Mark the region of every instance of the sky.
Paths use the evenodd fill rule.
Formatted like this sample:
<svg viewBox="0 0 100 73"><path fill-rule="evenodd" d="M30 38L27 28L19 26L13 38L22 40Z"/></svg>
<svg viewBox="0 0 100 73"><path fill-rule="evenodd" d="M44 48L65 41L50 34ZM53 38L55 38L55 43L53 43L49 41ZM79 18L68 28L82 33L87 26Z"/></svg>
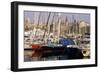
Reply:
<svg viewBox="0 0 100 73"><path fill-rule="evenodd" d="M76 21L84 21L90 24L90 14L78 13L69 13L65 12L67 13L59 12L60 13L54 12L42 12L44 11L41 12L37 11L39 12L33 11L24 11L24 17L29 18L30 19L30 23L36 23L37 25L39 19L39 23L46 23L48 18L49 17L49 23L52 23L50 22L55 21L55 23L58 19L58 17L62 17L60 18L65 19L67 18L68 22L73 22L74 18ZM40 20L39 18L40 16ZM50 15L51 16L49 16L49 15ZM53 18L54 18L54 19L53 20Z"/></svg>

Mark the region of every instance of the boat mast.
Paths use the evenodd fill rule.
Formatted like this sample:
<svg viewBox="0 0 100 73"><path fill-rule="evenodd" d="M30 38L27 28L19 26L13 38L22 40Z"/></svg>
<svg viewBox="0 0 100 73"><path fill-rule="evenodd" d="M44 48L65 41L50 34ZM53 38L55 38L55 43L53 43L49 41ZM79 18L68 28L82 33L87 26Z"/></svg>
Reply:
<svg viewBox="0 0 100 73"><path fill-rule="evenodd" d="M36 35L39 24L41 13L42 12L39 13L38 22L36 28L35 34L34 35L36 38Z"/></svg>
<svg viewBox="0 0 100 73"><path fill-rule="evenodd" d="M51 26L52 24L54 28L54 22L55 12L52 19ZM53 30L54 30L54 29L53 28Z"/></svg>
<svg viewBox="0 0 100 73"><path fill-rule="evenodd" d="M47 22L46 23L46 27L50 24L48 24L49 22L49 18L50 20L51 11L48 15ZM46 29L45 27L43 38L44 38L44 42L45 40L45 39L44 36L45 38L46 33Z"/></svg>
<svg viewBox="0 0 100 73"><path fill-rule="evenodd" d="M51 27L51 25L53 25L55 13L54 12L51 22L51 24L48 24L48 38L50 34L51 29L50 31Z"/></svg>
<svg viewBox="0 0 100 73"><path fill-rule="evenodd" d="M33 38L34 26L34 20L33 18L33 22L31 22L31 27L30 27L32 32L31 32L29 36L30 40L30 42L28 43L32 44ZM33 16L34 17L34 13Z"/></svg>
<svg viewBox="0 0 100 73"><path fill-rule="evenodd" d="M59 40L61 31L61 21L60 17L61 19L61 14L59 12L58 17L59 15L58 27L58 40ZM58 41L58 42L59 42L59 41Z"/></svg>

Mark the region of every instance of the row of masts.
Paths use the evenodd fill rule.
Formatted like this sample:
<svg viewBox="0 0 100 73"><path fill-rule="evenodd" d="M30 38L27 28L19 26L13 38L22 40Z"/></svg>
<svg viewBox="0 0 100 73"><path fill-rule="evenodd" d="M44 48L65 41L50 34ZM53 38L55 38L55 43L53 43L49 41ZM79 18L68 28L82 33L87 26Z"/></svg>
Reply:
<svg viewBox="0 0 100 73"><path fill-rule="evenodd" d="M71 25L68 21L68 19L66 15L65 18L61 17L64 16L60 13L56 13L48 12L48 15L46 17L48 18L45 19L44 17L46 16L43 16L41 12L40 12L38 16L38 19L37 24L35 23L32 23L32 25L36 25L31 29L32 31L33 29L34 35L35 38L36 36L38 33L37 32L39 28L39 26L41 26L40 24L41 18L44 19L44 22L42 22L42 28L43 27L41 31L43 30L44 32L42 37L40 38L43 38L45 41L45 38L48 38L48 40L51 33L53 34L52 37L55 38L55 35L58 40L60 40L58 39L62 36L66 37L70 34L79 34L79 25L78 24L74 18L74 16L72 16L72 21L73 21ZM66 30L68 31L66 31L61 31L64 30L63 28ZM71 26L75 26L71 28L70 29ZM61 27L62 27L63 26L63 27L62 29ZM33 39L34 39L34 38L30 38ZM63 18L63 20L61 19ZM32 21L34 22L34 20ZM64 26L63 25L65 25L65 27ZM32 35L33 37L33 34Z"/></svg>

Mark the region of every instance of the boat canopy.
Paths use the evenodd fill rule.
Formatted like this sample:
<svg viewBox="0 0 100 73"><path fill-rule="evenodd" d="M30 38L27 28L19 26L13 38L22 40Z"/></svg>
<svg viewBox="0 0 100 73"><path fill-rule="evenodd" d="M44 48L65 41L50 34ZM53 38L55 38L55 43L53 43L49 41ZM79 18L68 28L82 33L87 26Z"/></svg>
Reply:
<svg viewBox="0 0 100 73"><path fill-rule="evenodd" d="M59 41L59 44L62 44L64 46L71 45L75 45L74 41L72 40L74 39L68 38L61 37Z"/></svg>

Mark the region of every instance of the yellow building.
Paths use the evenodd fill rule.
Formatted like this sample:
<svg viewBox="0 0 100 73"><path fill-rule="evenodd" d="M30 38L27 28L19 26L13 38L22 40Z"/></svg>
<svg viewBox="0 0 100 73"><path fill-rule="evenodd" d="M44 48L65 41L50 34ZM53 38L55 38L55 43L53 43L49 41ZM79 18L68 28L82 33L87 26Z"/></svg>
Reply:
<svg viewBox="0 0 100 73"><path fill-rule="evenodd" d="M85 21L81 21L79 24L79 33L83 35L86 33L90 33L90 24L86 23Z"/></svg>

